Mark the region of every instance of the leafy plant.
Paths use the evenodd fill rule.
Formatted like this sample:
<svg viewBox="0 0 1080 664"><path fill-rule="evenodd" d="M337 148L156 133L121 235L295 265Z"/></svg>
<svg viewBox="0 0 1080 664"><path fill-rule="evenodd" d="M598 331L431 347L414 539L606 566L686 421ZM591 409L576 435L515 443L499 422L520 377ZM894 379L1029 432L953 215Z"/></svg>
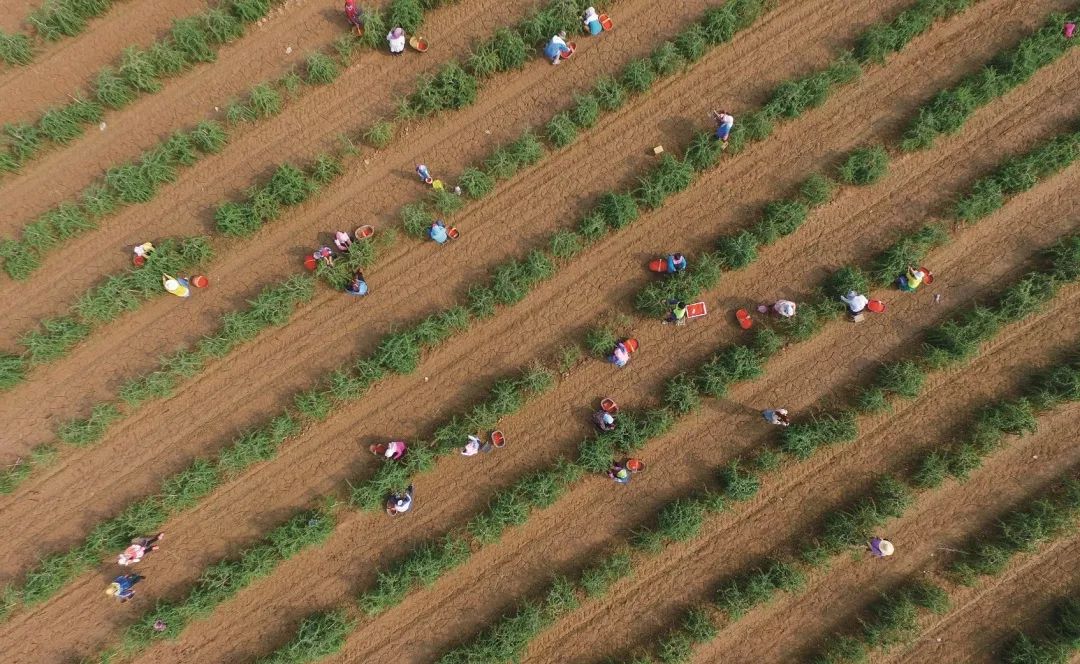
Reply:
<svg viewBox="0 0 1080 664"><path fill-rule="evenodd" d="M854 150L840 167L838 171L840 179L847 184L868 185L877 182L887 173L889 160L887 151L881 146L873 146Z"/></svg>
<svg viewBox="0 0 1080 664"><path fill-rule="evenodd" d="M607 111L614 111L621 107L626 98L626 91L617 80L609 76L603 76L597 80L594 86L593 94L601 108Z"/></svg>
<svg viewBox="0 0 1080 664"><path fill-rule="evenodd" d="M642 93L648 90L656 79L656 73L653 67L652 61L648 59L640 59L629 62L624 68L621 77L621 81L626 90L633 93Z"/></svg>
<svg viewBox="0 0 1080 664"><path fill-rule="evenodd" d="M27 65L33 60L33 52L29 36L21 33L7 33L0 30L0 59L11 65Z"/></svg>
<svg viewBox="0 0 1080 664"><path fill-rule="evenodd" d="M365 132L364 138L369 144L378 149L384 148L394 139L395 127L394 123L384 119L376 122Z"/></svg>
<svg viewBox="0 0 1080 664"><path fill-rule="evenodd" d="M316 85L325 85L335 80L340 74L340 68L334 60L325 54L320 52L316 52L309 55L306 61L306 79L309 84ZM396 3L401 0L395 0Z"/></svg>
<svg viewBox="0 0 1080 664"><path fill-rule="evenodd" d="M307 617L301 622L296 635L289 643L270 654L258 660L258 664L306 664L339 652L343 646L348 634L353 630L353 623L342 609L337 611L316 613Z"/></svg>
<svg viewBox="0 0 1080 664"><path fill-rule="evenodd" d="M564 147L575 141L577 137L577 126L567 111L563 111L552 118L546 126L546 133L549 141L558 148Z"/></svg>

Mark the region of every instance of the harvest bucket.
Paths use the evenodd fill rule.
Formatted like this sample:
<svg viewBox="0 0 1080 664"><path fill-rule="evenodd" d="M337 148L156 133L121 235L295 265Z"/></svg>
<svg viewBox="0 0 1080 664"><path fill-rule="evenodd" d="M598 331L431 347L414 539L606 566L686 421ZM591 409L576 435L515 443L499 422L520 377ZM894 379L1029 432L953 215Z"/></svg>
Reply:
<svg viewBox="0 0 1080 664"><path fill-rule="evenodd" d="M703 302L698 302L688 305L686 309L688 318L692 319L704 316L708 313L707 310L706 303L702 301Z"/></svg>
<svg viewBox="0 0 1080 664"><path fill-rule="evenodd" d="M885 304L882 300L870 299L867 304L867 309L874 313L881 313L885 311Z"/></svg>
<svg viewBox="0 0 1080 664"><path fill-rule="evenodd" d="M454 239L458 239L460 235L459 231L455 227L451 227L447 229L447 234L449 238Z"/></svg>
<svg viewBox="0 0 1080 664"><path fill-rule="evenodd" d="M567 52L560 52L560 58L564 60L572 56L576 50L576 43L572 42L568 42L567 45L570 50Z"/></svg>
<svg viewBox="0 0 1080 664"><path fill-rule="evenodd" d="M600 14L599 19L601 25L605 31L609 31L613 29L613 23L607 14Z"/></svg>
<svg viewBox="0 0 1080 664"><path fill-rule="evenodd" d="M317 267L317 260L313 256L309 255L304 259L304 267L309 271L315 271Z"/></svg>
<svg viewBox="0 0 1080 664"><path fill-rule="evenodd" d="M144 265L146 261L145 256L135 255L133 258L133 262L136 267L140 267Z"/></svg>
<svg viewBox="0 0 1080 664"><path fill-rule="evenodd" d="M626 347L627 351L632 354L637 351L639 347L639 343L636 339L630 338L623 342Z"/></svg>
<svg viewBox="0 0 1080 664"><path fill-rule="evenodd" d="M627 460L626 465L627 470L631 471L632 473L636 473L645 470L645 465L640 459L632 458Z"/></svg>
<svg viewBox="0 0 1080 664"><path fill-rule="evenodd" d="M506 441L505 437L501 431L496 430L491 433L491 444L496 448L500 449L506 446Z"/></svg>
<svg viewBox="0 0 1080 664"><path fill-rule="evenodd" d="M918 269L926 274L925 275L923 283L928 285L934 283L934 276L932 272L926 268L921 265Z"/></svg>
<svg viewBox="0 0 1080 664"><path fill-rule="evenodd" d="M600 403L600 406L603 411L610 414L614 414L618 412L619 408L614 400L610 398L603 398Z"/></svg>
<svg viewBox="0 0 1080 664"><path fill-rule="evenodd" d="M357 228L354 234L356 239L366 239L371 237L374 233L374 229L372 225L364 225Z"/></svg>
<svg viewBox="0 0 1080 664"><path fill-rule="evenodd" d="M742 329L747 330L751 328L753 324L753 322L748 312L744 309L738 309L735 313L738 323Z"/></svg>
<svg viewBox="0 0 1080 664"><path fill-rule="evenodd" d="M410 37L408 42L411 47L417 51L423 53L428 50L428 44L424 38L418 36Z"/></svg>
<svg viewBox="0 0 1080 664"><path fill-rule="evenodd" d="M668 271L667 265L667 261L663 259L654 259L648 263L648 267L650 271L660 273L664 273Z"/></svg>
<svg viewBox="0 0 1080 664"><path fill-rule="evenodd" d="M207 277L203 275L197 275L191 278L191 284L197 288L203 288L207 287L209 283Z"/></svg>

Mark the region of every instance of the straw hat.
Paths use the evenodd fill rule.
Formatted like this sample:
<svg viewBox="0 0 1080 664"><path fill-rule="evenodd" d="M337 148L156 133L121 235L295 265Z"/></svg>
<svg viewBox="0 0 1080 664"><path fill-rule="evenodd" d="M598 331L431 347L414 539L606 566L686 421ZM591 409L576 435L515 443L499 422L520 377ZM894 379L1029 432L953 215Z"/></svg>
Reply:
<svg viewBox="0 0 1080 664"><path fill-rule="evenodd" d="M166 290L172 291L179 288L179 282L175 279L167 279L164 283Z"/></svg>
<svg viewBox="0 0 1080 664"><path fill-rule="evenodd" d="M883 556L889 556L893 555L894 551L894 545L890 541L882 539L878 544L878 548Z"/></svg>
<svg viewBox="0 0 1080 664"><path fill-rule="evenodd" d="M105 592L107 596L114 596L119 593L120 587L118 583L112 582L107 588Z"/></svg>
<svg viewBox="0 0 1080 664"><path fill-rule="evenodd" d="M395 27L391 33L394 38L399 38L403 36L404 32L403 28L399 27Z"/></svg>

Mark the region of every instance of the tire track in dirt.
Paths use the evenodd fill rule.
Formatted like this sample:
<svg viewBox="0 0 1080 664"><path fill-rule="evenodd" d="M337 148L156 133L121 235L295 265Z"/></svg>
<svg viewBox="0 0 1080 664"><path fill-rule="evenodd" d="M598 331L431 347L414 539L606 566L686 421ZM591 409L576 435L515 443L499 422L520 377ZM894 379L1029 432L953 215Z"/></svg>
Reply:
<svg viewBox="0 0 1080 664"><path fill-rule="evenodd" d="M107 125L105 132L91 125L82 136L65 146L46 148L46 153L23 167L18 174L0 179L0 197L11 202L0 211L0 235L15 235L27 222L57 204L75 198L88 185L98 180L107 168L129 162L176 130L189 128L209 117L222 120L229 100L244 97L252 85L278 77L293 68L301 69L309 52L328 49L336 38L347 33L339 5L312 0L285 0L270 11L265 24L249 24L243 37L221 47L215 62L201 64L180 75L162 80L161 91L143 95L122 110L107 110L103 118ZM300 151L312 138L290 130L296 122L295 101L280 116L249 131L237 128L241 144L228 146L221 155L203 160L180 176L178 182L189 180L193 171L207 173L207 162L217 162L244 148L252 160L274 145L275 130L293 151ZM391 55L383 51L361 54L349 71L358 72L378 62L378 70L389 76ZM4 120L36 120L51 103L43 102L5 108ZM124 215L159 217L152 203L132 207L103 221L102 228L116 228L116 220ZM462 2L461 6L428 14L431 26L444 17L465 14L478 3ZM399 69L417 73L421 64L434 65L436 61L413 58ZM247 163L241 160L217 173L235 176L251 172L235 165ZM52 104L65 101L76 85L62 87ZM333 96L318 109L326 114L339 106ZM27 287L4 277L1 291ZM60 263L76 251L70 245L52 260ZM260 142L241 143L250 133L262 130ZM183 198L199 195L200 188L171 194ZM165 185L156 200L169 197L175 185ZM459 25L461 43L473 32L465 25ZM121 48L108 54L108 63L119 59ZM157 234L167 234L167 223L157 223ZM345 74L335 84L321 87L341 89ZM48 259L39 274L51 270ZM97 270L83 278L101 275Z"/></svg>
<svg viewBox="0 0 1080 664"><path fill-rule="evenodd" d="M1074 404L1040 417L1040 432L1024 439L1009 438L1008 447L996 453L964 484L952 482L923 496L902 519L890 521L885 530L897 546L897 555L886 561L874 560L865 555L837 556L827 572L813 575L806 589L793 595L782 595L775 601L722 630L719 637L696 653L695 661L710 662L721 653L735 661L802 661L819 650L825 638L835 632L850 633L856 616L881 593L908 579L940 571L951 555L947 550L966 546L971 536L991 531L998 516L1053 484L1062 471L1080 461L1078 450L1068 442L1069 421L1080 412ZM919 640L924 657L912 657L913 653L900 646L889 657L878 652L873 661L979 661L982 657L958 658L956 650L970 644L965 638L950 638L939 643L934 635L924 630ZM973 590L960 589L961 596L981 595L999 579L983 578ZM1019 357L997 356L1021 375L1027 368ZM904 430L918 435L918 421L902 425ZM1043 593L1070 577L1063 573L1056 582L1041 587ZM767 642L747 637L764 631L772 636ZM957 616L956 607L941 620L942 624ZM953 415L964 422L962 409L952 408ZM951 599L955 597L956 585L947 584ZM972 385L954 385L954 391L963 389ZM797 513L789 510L788 518L797 519ZM960 399L964 402L978 404L980 400ZM817 518L804 523L817 524Z"/></svg>
<svg viewBox="0 0 1080 664"><path fill-rule="evenodd" d="M104 16L88 20L86 29L82 34L51 42L31 36L35 58L29 65L16 67L0 66L0 123L22 121L36 118L48 108L67 102L74 90L88 91L101 68L118 61L123 49L129 46L146 47L169 32L173 19L198 13L218 3L204 0L177 0L168 3L130 0L114 3ZM28 7L19 19L24 19L44 3L38 2ZM19 31L34 34L29 22L20 20ZM5 179L14 177L6 174Z"/></svg>
<svg viewBox="0 0 1080 664"><path fill-rule="evenodd" d="M274 601L283 601L286 606L293 606L296 600L288 599L281 599L280 594L272 589L266 589L261 598L250 600L249 605L259 607L260 618L265 618L279 614L286 607L272 607ZM249 614L233 611L228 615L244 625L262 624L263 620L251 620ZM354 561L344 566L350 570L363 569L371 569L371 564L366 561ZM326 591L307 587L309 596L320 598L317 600L321 605ZM192 652L188 648L181 646L182 651L185 657L192 657ZM320 553L320 565L324 564L326 559L326 555ZM232 633L236 630L226 628L225 633ZM440 519L439 523L445 523L449 519ZM410 614L410 620L415 620L415 614ZM383 628L381 626L373 628L381 632ZM209 647L213 652L217 652L216 647ZM303 567L305 563L297 562L297 565ZM366 637L362 639L365 642L369 641ZM336 580L338 576L330 574ZM305 567L310 570L310 564ZM468 587L472 587L475 584L469 584ZM482 551L480 556L485 555ZM550 549L543 549L544 552ZM259 637L260 640L265 637ZM559 521L564 524L565 522Z"/></svg>
<svg viewBox="0 0 1080 664"><path fill-rule="evenodd" d="M95 590L95 592L96 592L96 591Z"/></svg>

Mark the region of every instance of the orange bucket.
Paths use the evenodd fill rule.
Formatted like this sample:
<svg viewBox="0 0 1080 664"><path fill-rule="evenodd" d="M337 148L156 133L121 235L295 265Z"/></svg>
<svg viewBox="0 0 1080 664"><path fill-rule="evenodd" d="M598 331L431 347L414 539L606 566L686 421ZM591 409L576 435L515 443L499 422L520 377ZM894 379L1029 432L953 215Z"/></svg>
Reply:
<svg viewBox="0 0 1080 664"><path fill-rule="evenodd" d="M207 287L209 283L207 277L203 275L197 275L191 278L191 284L197 288L203 288Z"/></svg>
<svg viewBox="0 0 1080 664"><path fill-rule="evenodd" d="M618 413L619 409L616 403L613 399L609 398L603 398L600 404L601 410L607 413L612 414Z"/></svg>
<svg viewBox="0 0 1080 664"><path fill-rule="evenodd" d="M601 25L605 31L609 31L613 29L613 23L607 14L601 14L598 18Z"/></svg>
<svg viewBox="0 0 1080 664"><path fill-rule="evenodd" d="M369 225L363 225L356 229L354 234L357 239L366 239L372 236L374 232L373 226Z"/></svg>
<svg viewBox="0 0 1080 664"><path fill-rule="evenodd" d="M867 309L874 313L881 313L885 311L885 304L882 300L870 299L867 304Z"/></svg>
<svg viewBox="0 0 1080 664"><path fill-rule="evenodd" d="M626 468L630 471L634 473L642 471L645 469L645 465L640 459L632 458L627 460L626 464Z"/></svg>
<svg viewBox="0 0 1080 664"><path fill-rule="evenodd" d="M500 430L496 430L491 433L491 442L495 448L503 448L506 444L506 440L504 435Z"/></svg>
<svg viewBox="0 0 1080 664"><path fill-rule="evenodd" d="M564 60L572 56L576 50L576 43L572 42L568 42L567 45L570 49L569 52L564 52L566 51L560 53L560 58Z"/></svg>
<svg viewBox="0 0 1080 664"><path fill-rule="evenodd" d="M632 338L626 340L623 342L626 347L627 351L632 354L638 350L639 344L637 340Z"/></svg>
<svg viewBox="0 0 1080 664"><path fill-rule="evenodd" d="M135 255L133 259L133 262L136 267L140 267L144 265L146 261L145 256Z"/></svg>
<svg viewBox="0 0 1080 664"><path fill-rule="evenodd" d="M454 239L458 239L460 235L459 231L455 227L451 227L447 229L447 234L449 238Z"/></svg>
<svg viewBox="0 0 1080 664"><path fill-rule="evenodd" d="M317 260L313 256L309 255L304 259L304 266L307 270L311 271L315 271L317 267Z"/></svg>

